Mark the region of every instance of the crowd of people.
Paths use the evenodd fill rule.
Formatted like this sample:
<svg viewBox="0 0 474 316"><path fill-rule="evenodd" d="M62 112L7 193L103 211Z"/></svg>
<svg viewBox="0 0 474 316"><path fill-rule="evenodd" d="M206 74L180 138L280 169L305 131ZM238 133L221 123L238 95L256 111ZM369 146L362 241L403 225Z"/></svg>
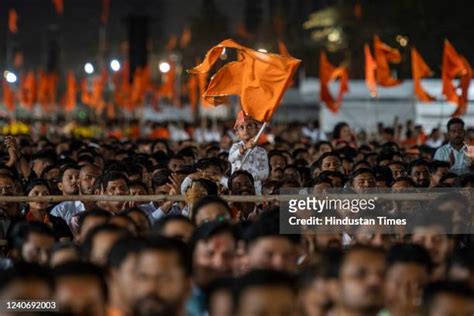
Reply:
<svg viewBox="0 0 474 316"><path fill-rule="evenodd" d="M380 126L375 133L356 132L345 122L337 124L332 133L323 133L316 124L282 124L270 128L256 141L261 124L240 112L235 122L219 129L173 129L168 126L157 126L155 132L138 138L85 138L64 136L10 135L5 132L0 161L0 196L155 195L184 196L184 201L170 199L146 202L109 200L94 202L75 199L59 203L37 202L0 202L0 239L2 254L0 262L0 301L27 300L51 300L57 302L61 315L187 315L191 316L336 315L431 315L474 315L474 243L468 234L455 234L442 220L446 214L458 217L456 222L471 223L473 219L469 197L460 196L454 201L435 200L426 204L434 219L421 222L411 233L307 234L280 234L280 212L277 202L226 202L225 195L273 196L288 188L313 188L317 192L333 188L350 188L356 191L366 188L468 188L474 187L474 130L467 128L460 118L448 121L446 134L436 128L429 136L411 122L401 126ZM460 212L449 212L456 207Z"/></svg>

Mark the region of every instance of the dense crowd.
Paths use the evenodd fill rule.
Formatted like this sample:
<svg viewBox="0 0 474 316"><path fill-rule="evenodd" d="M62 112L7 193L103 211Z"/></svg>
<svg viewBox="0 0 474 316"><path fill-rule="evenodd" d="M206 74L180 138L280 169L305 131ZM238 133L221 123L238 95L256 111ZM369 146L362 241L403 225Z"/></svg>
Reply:
<svg viewBox="0 0 474 316"><path fill-rule="evenodd" d="M255 138L261 124L240 112L234 125L191 127L165 124L153 127L144 135L123 135L125 131L98 138L65 136L9 135L10 130L5 129L0 165L0 196L99 195L184 195L184 201L68 201L52 204L45 202L0 202L0 239L2 250L0 281L0 300L55 300L64 315L218 315L272 315L364 315L474 315L474 243L469 234L452 234L441 214L457 217L457 222L472 223L470 199L459 195L458 199L429 201L427 207L435 220L422 222L410 234L366 232L354 234L280 234L278 202L226 202L225 195L275 195L287 188L314 188L316 193L333 188L349 188L356 191L366 188L472 188L474 184L474 130L467 128L461 118L448 121L446 133L436 128L428 135L412 122L391 126L380 125L373 134L354 130L346 123L337 124L332 133L323 133L316 124L281 124L269 128L256 143Z"/></svg>

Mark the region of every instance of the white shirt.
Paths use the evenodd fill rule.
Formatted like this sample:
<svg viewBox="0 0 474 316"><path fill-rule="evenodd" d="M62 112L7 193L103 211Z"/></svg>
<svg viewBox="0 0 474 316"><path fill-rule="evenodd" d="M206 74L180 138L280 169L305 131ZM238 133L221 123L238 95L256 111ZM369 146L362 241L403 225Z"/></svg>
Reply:
<svg viewBox="0 0 474 316"><path fill-rule="evenodd" d="M57 205L51 210L50 214L61 218L70 226L71 226L71 220L73 216L81 212L85 211L85 207L82 201L66 201Z"/></svg>
<svg viewBox="0 0 474 316"><path fill-rule="evenodd" d="M445 161L449 162L450 160L449 158L452 151L454 158L454 163L449 171L459 175L471 172L470 171L470 164L467 158L465 153L467 146L464 144L462 148L458 151L449 143L437 149L436 154L435 152L434 160Z"/></svg>

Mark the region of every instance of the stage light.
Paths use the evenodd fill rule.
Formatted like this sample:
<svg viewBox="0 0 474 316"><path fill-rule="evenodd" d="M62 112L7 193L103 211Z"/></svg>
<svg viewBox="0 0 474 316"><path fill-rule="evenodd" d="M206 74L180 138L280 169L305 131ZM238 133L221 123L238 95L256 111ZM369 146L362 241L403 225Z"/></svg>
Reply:
<svg viewBox="0 0 474 316"><path fill-rule="evenodd" d="M162 62L159 64L159 68L160 72L165 73L169 72L171 67L169 63L167 62Z"/></svg>
<svg viewBox="0 0 474 316"><path fill-rule="evenodd" d="M259 48L258 51L264 53L268 53L268 51L267 50L263 48Z"/></svg>
<svg viewBox="0 0 474 316"><path fill-rule="evenodd" d="M90 63L86 63L84 67L85 72L88 74L92 74L94 72L94 68L92 64Z"/></svg>
<svg viewBox="0 0 474 316"><path fill-rule="evenodd" d="M121 66L119 61L115 59L111 61L110 66L112 70L112 71L116 72L120 70Z"/></svg>
<svg viewBox="0 0 474 316"><path fill-rule="evenodd" d="M328 34L328 40L331 42L338 42L340 40L341 36L340 32L338 30L334 30Z"/></svg>
<svg viewBox="0 0 474 316"><path fill-rule="evenodd" d="M14 73L7 71L5 71L4 74L4 76L7 82L10 83L15 83L17 81L17 77Z"/></svg>

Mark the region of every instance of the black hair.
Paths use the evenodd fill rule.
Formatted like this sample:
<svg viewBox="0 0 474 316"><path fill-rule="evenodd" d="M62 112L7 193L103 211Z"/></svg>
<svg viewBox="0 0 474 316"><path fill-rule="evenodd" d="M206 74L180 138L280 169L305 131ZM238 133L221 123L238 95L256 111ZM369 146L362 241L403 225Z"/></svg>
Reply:
<svg viewBox="0 0 474 316"><path fill-rule="evenodd" d="M388 269L398 263L413 263L424 267L429 275L431 271L432 267L432 263L430 255L428 251L423 247L419 245L415 244L398 244L391 247L388 251L386 255L386 261Z"/></svg>
<svg viewBox="0 0 474 316"><path fill-rule="evenodd" d="M82 212L78 214L78 223L79 231L80 231L85 220L89 217L104 217L108 219L109 218L113 215L109 212L100 208L94 208L89 211L85 212Z"/></svg>
<svg viewBox="0 0 474 316"><path fill-rule="evenodd" d="M148 194L148 188L146 184L141 181L137 180L138 181L133 181L129 183L129 186L130 188L134 186L139 186L145 189L145 190Z"/></svg>
<svg viewBox="0 0 474 316"><path fill-rule="evenodd" d="M199 178L199 179L193 181L193 182L198 183L205 189L209 197L210 196L217 196L218 194L218 188L217 184L213 181L208 179L203 178Z"/></svg>
<svg viewBox="0 0 474 316"><path fill-rule="evenodd" d="M190 245L191 252L194 253L195 248L198 242L202 240L206 241L214 236L222 234L230 234L237 241L237 236L235 230L231 224L227 222L216 221L212 221L202 224L201 226L197 227L193 234L191 238Z"/></svg>
<svg viewBox="0 0 474 316"><path fill-rule="evenodd" d="M65 173L66 171L71 169L79 171L80 169L80 168L77 164L73 163L68 163L61 166L60 171L59 177L60 181L62 181Z"/></svg>
<svg viewBox="0 0 474 316"><path fill-rule="evenodd" d="M245 237L246 243L249 246L256 241L261 238L273 236L287 239L293 244L298 244L301 240L301 235L297 234L280 234L280 227L279 212L276 210L271 210L260 214L259 216L252 226L249 228Z"/></svg>
<svg viewBox="0 0 474 316"><path fill-rule="evenodd" d="M466 187L469 185L474 186L474 173L469 173L465 174L459 175L457 179L456 178L455 186L458 187Z"/></svg>
<svg viewBox="0 0 474 316"><path fill-rule="evenodd" d="M345 262L351 253L356 252L361 252L363 251L381 255L381 256L385 257L385 251L380 247L376 247L368 245L355 244L346 249L342 254L337 271L338 277L340 276L340 273L343 266Z"/></svg>
<svg viewBox="0 0 474 316"><path fill-rule="evenodd" d="M320 149L322 145L327 145L331 147L331 151L333 148L332 144L328 141L318 141L314 146L317 152L319 152Z"/></svg>
<svg viewBox="0 0 474 316"><path fill-rule="evenodd" d="M370 163L368 161L364 160L361 160L359 161L352 166L352 170L358 169L357 168L358 166L362 164L367 164L369 167L370 169ZM363 169L368 169L364 167Z"/></svg>
<svg viewBox="0 0 474 316"><path fill-rule="evenodd" d="M37 264L20 261L16 263L11 267L5 270L0 270L0 293L6 290L11 284L15 282L20 281L30 282L34 280L37 281L42 281L52 292L54 289L54 280L50 270ZM23 299L27 299L26 297Z"/></svg>
<svg viewBox="0 0 474 316"><path fill-rule="evenodd" d="M233 185L233 182L238 176L243 175L249 178L253 186L255 182L254 178L251 173L247 172L249 171L239 169L239 170L233 172L229 178L228 181L228 186L229 190Z"/></svg>
<svg viewBox="0 0 474 316"><path fill-rule="evenodd" d="M211 166L217 166L221 171L222 172L224 171L221 159L217 158L202 158L204 159L200 159L196 164L196 168L199 169L203 170L206 169Z"/></svg>
<svg viewBox="0 0 474 316"><path fill-rule="evenodd" d="M212 295L217 292L222 290L226 290L232 293L233 293L236 281L238 281L234 278L230 277L223 277L213 280L206 288L206 306L210 307ZM209 310L209 312L213 312L211 311Z"/></svg>
<svg viewBox="0 0 474 316"><path fill-rule="evenodd" d="M413 161L412 161L409 166L409 173L411 174L412 171L415 167L420 166L426 166L427 169L430 170L430 166L429 162L423 159L417 159Z"/></svg>
<svg viewBox="0 0 474 316"><path fill-rule="evenodd" d="M451 118L447 123L447 128L448 132L450 128L452 125L458 124L462 125L463 129L465 126L465 125L464 121L460 118L454 117L456 118Z"/></svg>
<svg viewBox="0 0 474 316"><path fill-rule="evenodd" d="M440 178L440 184L441 184L447 180L450 179L457 179L458 175L452 172L449 172L444 175L444 176Z"/></svg>
<svg viewBox="0 0 474 316"><path fill-rule="evenodd" d="M50 192L50 189L48 181L44 179L39 178L35 178L27 182L25 186L25 193L27 194L36 186L45 186Z"/></svg>
<svg viewBox="0 0 474 316"><path fill-rule="evenodd" d="M468 284L463 282L447 281L437 281L439 282L432 283L426 286L423 292L423 306L428 313L437 296L441 294L449 294L467 299L471 301L474 300L474 292L472 288Z"/></svg>
<svg viewBox="0 0 474 316"><path fill-rule="evenodd" d="M341 160L337 152L333 151L329 152L327 152L321 155L317 161L317 165L319 169L321 169L323 161L326 158L331 156L334 157L336 157L340 162Z"/></svg>
<svg viewBox="0 0 474 316"><path fill-rule="evenodd" d="M80 248L75 243L67 241L63 241L65 242L58 242L54 244L51 250L50 254L50 258L57 252L67 249L70 249L74 251L79 255L80 255Z"/></svg>
<svg viewBox="0 0 474 316"><path fill-rule="evenodd" d="M175 238L171 238L160 236L154 236L146 239L144 241L138 252L141 253L147 251L152 251L175 252L178 256L180 265L187 277L192 275L192 259L191 254L188 247L184 242L180 240Z"/></svg>
<svg viewBox="0 0 474 316"><path fill-rule="evenodd" d="M445 161L444 161L435 160L431 162L430 167L430 171L431 173L435 173L439 168L450 168L450 166L449 162Z"/></svg>
<svg viewBox="0 0 474 316"><path fill-rule="evenodd" d="M50 227L45 224L41 222L35 221L30 222L18 222L12 229L10 235L9 233L9 238L8 243L10 248L15 249L21 249L31 234L36 233L36 234L45 235L55 239L55 236L53 232Z"/></svg>
<svg viewBox="0 0 474 316"><path fill-rule="evenodd" d="M128 177L121 172L113 171L108 171L101 177L100 177L98 182L100 186L100 189L105 191L109 182L119 180L124 180L127 185L129 184Z"/></svg>
<svg viewBox="0 0 474 316"><path fill-rule="evenodd" d="M343 127L349 127L349 125L345 122L340 122L336 124L333 130L333 131L332 135L333 139L339 139L340 137L340 133Z"/></svg>
<svg viewBox="0 0 474 316"><path fill-rule="evenodd" d="M90 260L92 252L94 238L101 233L115 233L130 237L131 233L126 229L113 224L106 223L97 226L91 229L86 236L82 245L81 244L81 249L82 255L86 258Z"/></svg>
<svg viewBox="0 0 474 316"><path fill-rule="evenodd" d="M405 176L400 176L402 177L399 177L395 179L394 180L392 184L392 187L394 183L399 182L407 182L411 185L410 186L414 187L416 186L413 180L409 177Z"/></svg>
<svg viewBox="0 0 474 316"><path fill-rule="evenodd" d="M291 292L296 293L296 286L294 277L287 273L282 271L270 270L254 270L240 277L235 287L234 298L234 309L236 312L239 307L240 301L244 293L248 289L258 287L284 287L291 291Z"/></svg>
<svg viewBox="0 0 474 316"><path fill-rule="evenodd" d="M155 222L152 228L152 230L160 234L163 233L164 230L167 224L173 221L179 221L187 223L194 227L195 226L193 222L188 217L181 214L171 214L161 218Z"/></svg>
<svg viewBox="0 0 474 316"><path fill-rule="evenodd" d="M209 195L204 197L199 200L194 204L191 219L194 224L196 223L196 219L199 212L202 208L210 204L214 204L214 203L222 205L228 212L230 216L231 212L231 209L228 203L223 199L218 196L214 195Z"/></svg>
<svg viewBox="0 0 474 316"><path fill-rule="evenodd" d="M40 176L40 178L45 178L47 173L52 170L54 169L58 169L59 171L59 167L55 165L50 165L48 166L44 169L43 170Z"/></svg>
<svg viewBox="0 0 474 316"><path fill-rule="evenodd" d="M152 180L152 188L153 192L157 189L155 188L162 186L166 184L171 184L171 180L170 179L171 175L171 171L167 169L161 169L161 170L153 175Z"/></svg>
<svg viewBox="0 0 474 316"><path fill-rule="evenodd" d="M53 274L57 283L61 278L70 277L85 278L90 277L94 278L98 281L103 299L107 302L108 296L108 287L105 278L105 271L101 268L91 263L78 261L71 261L58 266L53 269Z"/></svg>
<svg viewBox="0 0 474 316"><path fill-rule="evenodd" d="M332 185L332 182L331 177L337 177L341 179L343 186L347 178L340 172L336 171L330 171L326 170L326 171L321 172L318 177L320 179L324 181L329 181Z"/></svg>
<svg viewBox="0 0 474 316"><path fill-rule="evenodd" d="M352 185L354 179L358 176L362 174L370 174L375 178L377 177L372 169L365 168L361 168L352 172L349 177L349 181Z"/></svg>

